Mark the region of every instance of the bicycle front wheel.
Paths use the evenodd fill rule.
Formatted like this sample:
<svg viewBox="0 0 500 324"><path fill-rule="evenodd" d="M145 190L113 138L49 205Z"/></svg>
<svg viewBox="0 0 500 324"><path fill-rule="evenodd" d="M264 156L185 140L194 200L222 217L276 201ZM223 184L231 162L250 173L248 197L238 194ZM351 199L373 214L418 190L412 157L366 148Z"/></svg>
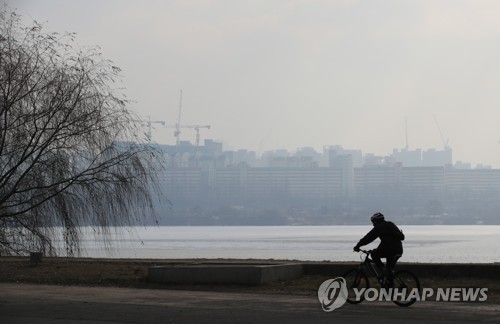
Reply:
<svg viewBox="0 0 500 324"><path fill-rule="evenodd" d="M421 290L420 283L418 279L412 272L406 270L402 270L396 272L394 276L393 286L394 290L393 301L397 305L405 307L410 306L418 300L418 296L420 296Z"/></svg>
<svg viewBox="0 0 500 324"><path fill-rule="evenodd" d="M346 272L343 276L346 282L347 290L348 291L347 302L353 304L357 304L361 302L365 299L364 296L364 290L369 289L369 281L367 276L362 270L358 269L351 269Z"/></svg>

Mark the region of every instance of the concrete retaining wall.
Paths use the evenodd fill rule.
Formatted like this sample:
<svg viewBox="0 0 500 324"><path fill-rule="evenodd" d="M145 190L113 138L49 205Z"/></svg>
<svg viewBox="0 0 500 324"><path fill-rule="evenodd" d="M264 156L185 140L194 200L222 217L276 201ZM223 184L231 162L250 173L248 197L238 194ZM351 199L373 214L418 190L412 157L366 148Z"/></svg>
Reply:
<svg viewBox="0 0 500 324"><path fill-rule="evenodd" d="M257 285L278 280L289 280L297 278L303 275L303 264L297 264L259 265L237 264L203 264L201 265L187 265L155 266L149 268L148 277L148 281L160 283L179 283L190 284L203 283Z"/></svg>
<svg viewBox="0 0 500 324"><path fill-rule="evenodd" d="M194 264L155 266L149 267L148 281L157 283L202 284L227 284L256 285L281 280L290 280L298 278L304 275L324 275L333 278L341 276L348 270L359 266L359 263L326 263L262 264ZM434 264L398 263L397 270L410 270L419 277L450 278L498 279L500 275L500 264Z"/></svg>

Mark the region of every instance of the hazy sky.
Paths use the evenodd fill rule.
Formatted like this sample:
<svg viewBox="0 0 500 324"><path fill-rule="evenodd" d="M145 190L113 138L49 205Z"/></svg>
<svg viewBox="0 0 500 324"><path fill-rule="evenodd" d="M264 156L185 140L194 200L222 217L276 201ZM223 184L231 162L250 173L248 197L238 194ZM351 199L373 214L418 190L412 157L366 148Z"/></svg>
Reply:
<svg viewBox="0 0 500 324"><path fill-rule="evenodd" d="M211 125L211 130L201 129L201 137L223 141L226 149L244 148L257 151L284 148L292 151L300 147L312 147L321 152L324 145L341 145L347 149L361 149L365 153L390 154L393 148L405 148L407 128L409 149L442 149L446 140L452 148L454 160L500 166L500 1L472 0L365 0L292 0L172 0L168 1L86 0L17 0L7 2L21 14L46 24L49 31L75 31L80 46L99 45L104 56L123 69L123 79L127 96L136 101L132 108L145 116L175 124L178 114L180 91L183 90L182 125ZM154 141L174 144L173 130L156 125ZM180 140L195 140L195 130L184 129Z"/></svg>

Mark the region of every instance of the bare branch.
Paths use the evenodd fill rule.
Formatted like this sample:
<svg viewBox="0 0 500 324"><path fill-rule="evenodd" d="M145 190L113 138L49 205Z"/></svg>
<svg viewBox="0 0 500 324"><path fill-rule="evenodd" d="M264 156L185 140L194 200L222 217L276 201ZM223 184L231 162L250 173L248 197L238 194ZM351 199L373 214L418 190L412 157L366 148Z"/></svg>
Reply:
<svg viewBox="0 0 500 324"><path fill-rule="evenodd" d="M136 118L126 107L129 101L113 86L119 79L120 69L102 57L97 48L75 51L72 46L74 34L46 34L41 24L35 22L32 26L23 26L18 15L5 8L0 13L0 142L0 254L25 253L34 248L54 255L53 239L62 235L66 248L66 253L71 255L79 252L80 226L91 226L105 234L111 226L131 224L154 216L151 189L156 188L156 172L161 154L152 147L138 142Z"/></svg>

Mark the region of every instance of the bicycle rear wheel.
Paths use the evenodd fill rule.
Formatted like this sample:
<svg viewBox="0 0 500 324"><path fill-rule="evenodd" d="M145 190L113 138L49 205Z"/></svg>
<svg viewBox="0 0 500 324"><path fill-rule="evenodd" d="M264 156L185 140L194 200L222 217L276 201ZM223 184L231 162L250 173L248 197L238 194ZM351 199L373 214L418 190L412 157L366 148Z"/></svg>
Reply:
<svg viewBox="0 0 500 324"><path fill-rule="evenodd" d="M396 272L394 276L393 285L394 290L393 301L396 304L400 306L406 307L411 305L417 301L421 293L421 289L419 279L411 272L406 270L402 270Z"/></svg>
<svg viewBox="0 0 500 324"><path fill-rule="evenodd" d="M346 272L342 277L346 280L347 292L348 290L347 302L353 304L357 304L361 302L365 299L363 294L359 294L360 289L365 289L365 290L369 288L369 282L368 278L365 273L361 270L357 269L351 269ZM357 291L359 296L357 296L356 291Z"/></svg>

